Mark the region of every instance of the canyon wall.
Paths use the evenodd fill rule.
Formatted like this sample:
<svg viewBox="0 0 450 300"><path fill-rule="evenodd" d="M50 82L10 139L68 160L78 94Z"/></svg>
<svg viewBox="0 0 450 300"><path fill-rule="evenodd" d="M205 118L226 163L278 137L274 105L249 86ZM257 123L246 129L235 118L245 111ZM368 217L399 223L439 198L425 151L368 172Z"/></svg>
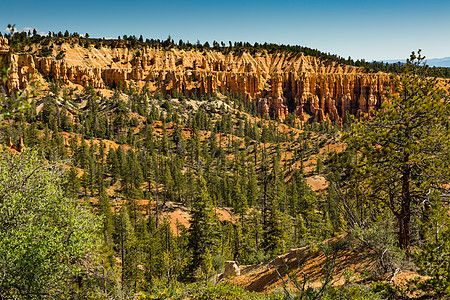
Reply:
<svg viewBox="0 0 450 300"><path fill-rule="evenodd" d="M300 119L312 114L317 120L333 120L341 122L346 111L353 114L366 113L372 108L379 108L384 100L384 94L389 82L389 75L382 73L371 73L363 69L339 64L296 53L277 53L273 54L262 52L251 55L245 52L224 54L216 51L204 51L164 50L152 48L142 48L138 50L132 50L125 48L85 48L63 44L59 50L65 51L65 59L56 60L55 55L48 57L37 57L29 53L13 54L9 52L6 38L0 38L0 55L12 64L6 87L10 91L24 89L35 75L58 79L66 83L78 84L84 86L91 85L98 89L118 87L131 82L141 87L145 85L152 91L160 90L163 94L177 92L189 97L194 94L198 96L220 94L224 95L228 93L242 96L247 103L253 100L261 114L284 120L289 111L295 112Z"/></svg>

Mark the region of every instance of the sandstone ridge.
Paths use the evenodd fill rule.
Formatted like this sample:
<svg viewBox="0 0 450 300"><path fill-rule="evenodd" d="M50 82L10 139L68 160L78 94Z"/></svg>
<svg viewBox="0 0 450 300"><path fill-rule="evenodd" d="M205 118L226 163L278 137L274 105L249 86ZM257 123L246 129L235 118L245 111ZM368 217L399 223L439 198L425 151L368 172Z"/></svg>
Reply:
<svg viewBox="0 0 450 300"><path fill-rule="evenodd" d="M132 50L125 48L86 48L65 44L61 45L59 51L65 51L64 59L56 59L56 50L50 57L39 57L30 53L10 53L6 39L0 37L0 57L6 58L11 64L11 69L6 86L9 91L24 89L33 76L42 76L84 86L91 85L98 89L112 88L132 83L142 87L146 84L151 91L160 91L164 94L169 93L184 94L187 98L194 94L198 96L229 93L242 96L245 101L255 103L259 113L284 120L289 111L294 112L301 119L312 116L319 120L333 120L341 123L346 111L352 114L366 113L372 108L379 108L384 100L384 94L389 82L389 75L382 73L375 73L362 69L295 53L274 53L260 52L252 55L246 52L225 54L215 51L179 50L173 49L167 50L151 48Z"/></svg>

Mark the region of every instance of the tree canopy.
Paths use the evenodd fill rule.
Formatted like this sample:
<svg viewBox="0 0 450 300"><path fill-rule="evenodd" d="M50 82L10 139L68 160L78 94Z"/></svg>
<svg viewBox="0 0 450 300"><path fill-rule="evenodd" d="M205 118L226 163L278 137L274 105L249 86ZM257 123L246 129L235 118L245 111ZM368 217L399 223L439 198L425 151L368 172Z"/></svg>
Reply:
<svg viewBox="0 0 450 300"><path fill-rule="evenodd" d="M60 297L86 296L90 293L86 291L91 276L95 273L95 257L93 252L97 245L97 235L99 228L99 218L94 216L90 211L76 202L64 197L61 178L61 170L54 164L43 162L36 152L26 152L19 155L4 153L0 156L0 292L5 298L36 299Z"/></svg>
<svg viewBox="0 0 450 300"><path fill-rule="evenodd" d="M436 191L443 196L447 193L446 184L450 178L449 153L450 142L448 120L450 99L439 89L437 80L427 76L428 67L424 63L424 58L419 51L417 55L413 52L399 77L392 76L393 88L381 110L374 112L353 127L352 131L343 137L348 146L347 153L347 164L342 164L347 173L347 191L352 190L354 202L359 197L359 209L372 205L373 219L377 213L381 217L383 208L388 208L397 221L399 247L408 248L411 241L411 220L414 214L426 210L432 192ZM352 214L353 222L363 223L365 216Z"/></svg>

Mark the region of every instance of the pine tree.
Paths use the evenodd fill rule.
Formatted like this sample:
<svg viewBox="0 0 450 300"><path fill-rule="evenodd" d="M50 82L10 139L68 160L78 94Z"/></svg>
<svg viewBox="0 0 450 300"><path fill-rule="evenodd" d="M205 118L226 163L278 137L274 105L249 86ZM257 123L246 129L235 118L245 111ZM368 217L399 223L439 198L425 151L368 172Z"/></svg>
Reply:
<svg viewBox="0 0 450 300"><path fill-rule="evenodd" d="M73 199L77 199L80 186L80 180L78 177L78 172L73 165L71 167L67 174L66 175L67 184L65 185L66 189L66 196Z"/></svg>
<svg viewBox="0 0 450 300"><path fill-rule="evenodd" d="M137 284L139 279L138 272L138 264L140 260L134 229L130 221L127 207L122 205L120 216L120 223L118 228L119 232L119 237L120 257L122 264L121 277L122 291L124 298L135 293L137 289Z"/></svg>
<svg viewBox="0 0 450 300"><path fill-rule="evenodd" d="M283 245L283 237L284 233L282 221L282 214L278 208L277 209L276 203L270 202L268 209L268 216L266 222L266 228L264 232L264 239L262 244L266 252L272 254L277 254L284 249Z"/></svg>
<svg viewBox="0 0 450 300"><path fill-rule="evenodd" d="M372 116L354 125L352 131L343 138L348 145L348 149L353 152L356 157L348 162L347 172L350 176L346 181L349 188L352 183L369 199L363 203L387 207L396 219L398 229L398 245L405 249L409 248L411 239L411 223L415 213L430 192L444 190L450 176L450 167L448 163L449 133L448 123L449 107L449 97L443 95L441 90L437 88L437 79L430 79L427 75L427 67L422 64L424 59L419 52L416 56L414 52L403 68L403 73L398 77L392 77L394 89L388 99L377 112L372 112ZM362 208L365 204L358 204L357 208Z"/></svg>
<svg viewBox="0 0 450 300"><path fill-rule="evenodd" d="M103 190L99 195L98 205L98 209L99 215L103 216L103 228L104 240L107 245L111 247L113 247L112 235L114 230L113 217L113 215L109 197L108 196Z"/></svg>
<svg viewBox="0 0 450 300"><path fill-rule="evenodd" d="M414 261L418 267L418 273L423 276L427 276L424 278L418 278L414 280L415 286L419 289L443 299L447 299L450 295L450 271L449 267L450 255L450 220L447 209L441 209L444 205L437 192L430 195L427 205L426 213L420 222L422 234L422 242L413 255Z"/></svg>
<svg viewBox="0 0 450 300"><path fill-rule="evenodd" d="M114 228L113 215L109 198L103 190L99 195L98 213L102 218L103 223L102 230L103 238L102 245L100 249L100 258L104 269L103 278L104 293L106 294L110 291L115 287L116 275L117 272L116 267L116 259L114 254L114 250L115 244L113 238Z"/></svg>
<svg viewBox="0 0 450 300"><path fill-rule="evenodd" d="M163 247L161 239L156 223L155 218L149 216L148 223L144 224L143 229L143 233L141 238L142 242L143 258L144 273L144 277L148 283L152 283L156 279L161 277L163 273L163 261L162 257L163 251Z"/></svg>
<svg viewBox="0 0 450 300"><path fill-rule="evenodd" d="M132 149L130 149L127 154L126 163L127 171L127 175L125 176L129 182L131 190L132 195L136 196L137 197L141 197L141 191L140 189L144 181L141 167L135 153Z"/></svg>
<svg viewBox="0 0 450 300"><path fill-rule="evenodd" d="M246 212L247 212L248 206L247 199L245 195L243 194L239 185L235 183L232 191L233 205L234 212L240 217L241 224L243 224Z"/></svg>
<svg viewBox="0 0 450 300"><path fill-rule="evenodd" d="M163 124L163 135L161 140L160 141L160 150L162 154L166 155L169 149L169 143L168 139L166 126L164 122Z"/></svg>
<svg viewBox="0 0 450 300"><path fill-rule="evenodd" d="M249 172L247 188L247 199L249 207L252 207L258 203L258 188L256 174L255 174L253 165L249 165Z"/></svg>
<svg viewBox="0 0 450 300"><path fill-rule="evenodd" d="M82 138L81 144L78 148L76 154L76 160L81 168L87 168L89 164L89 146L84 138L83 140Z"/></svg>
<svg viewBox="0 0 450 300"><path fill-rule="evenodd" d="M82 176L81 174L80 182L82 189L83 187L84 193L84 197L87 197L87 191L90 185L89 174L87 172L83 172Z"/></svg>
<svg viewBox="0 0 450 300"><path fill-rule="evenodd" d="M215 213L213 209L212 202L207 190L206 183L203 178L200 178L198 184L198 189L196 197L192 207L189 231L189 247L192 251L192 255L189 264L189 274L197 278L201 278L208 274L203 274L201 271L207 269L207 259L206 254L211 252L215 245L217 226Z"/></svg>

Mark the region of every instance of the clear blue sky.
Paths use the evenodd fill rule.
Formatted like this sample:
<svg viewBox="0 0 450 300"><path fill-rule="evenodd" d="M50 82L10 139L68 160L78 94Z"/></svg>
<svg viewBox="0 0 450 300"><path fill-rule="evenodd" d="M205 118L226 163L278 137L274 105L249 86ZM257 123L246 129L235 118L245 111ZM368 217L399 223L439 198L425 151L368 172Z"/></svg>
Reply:
<svg viewBox="0 0 450 300"><path fill-rule="evenodd" d="M182 1L176 0L92 1L37 1L23 0L21 1L9 1L7 5L3 4L0 10L0 25L4 30L8 23L15 24L17 29L34 28L41 32L70 30L70 32L87 33L92 37L109 37L116 38L125 34L164 39L170 34L174 40L210 42L214 40L226 42L230 41L267 42L301 45L342 56L370 60L406 58L413 50L423 49L423 54L429 58L437 58L450 56L450 0L430 0L426 1L408 0L347 0L343 1L307 0L288 1L248 0L208 1L202 0Z"/></svg>

